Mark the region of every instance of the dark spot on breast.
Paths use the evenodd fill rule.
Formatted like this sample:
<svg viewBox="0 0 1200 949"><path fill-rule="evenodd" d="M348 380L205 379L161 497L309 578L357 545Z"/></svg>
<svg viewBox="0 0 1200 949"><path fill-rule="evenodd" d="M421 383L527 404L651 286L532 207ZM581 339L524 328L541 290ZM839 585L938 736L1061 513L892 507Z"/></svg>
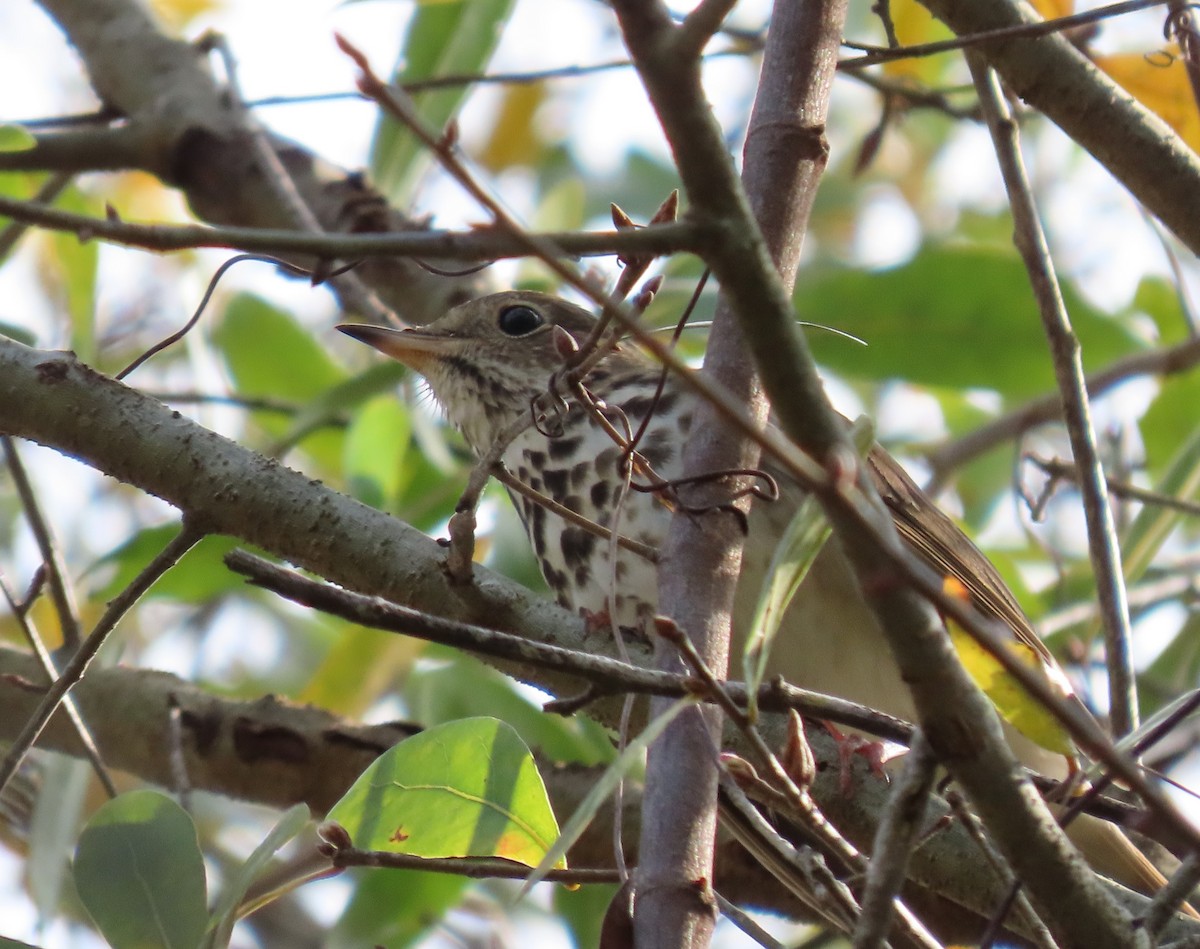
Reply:
<svg viewBox="0 0 1200 949"><path fill-rule="evenodd" d="M614 446L602 450L597 456L595 460L595 467L598 474L602 477L611 477L616 471L616 462L619 455L619 450Z"/></svg>
<svg viewBox="0 0 1200 949"><path fill-rule="evenodd" d="M585 485L594 472L594 467L591 461L585 461L575 465L571 470L570 475L570 481L571 487L577 489Z"/></svg>
<svg viewBox="0 0 1200 949"><path fill-rule="evenodd" d="M654 468L661 469L668 465L674 457L675 450L671 442L674 434L663 428L658 428L647 434L640 447L642 453Z"/></svg>
<svg viewBox="0 0 1200 949"><path fill-rule="evenodd" d="M579 436L574 437L565 437L554 439L549 442L549 457L554 460L561 460L572 456L579 447L583 439Z"/></svg>
<svg viewBox="0 0 1200 949"><path fill-rule="evenodd" d="M556 592L559 604L566 607L570 606L566 594L568 583L568 578L566 573L555 568L543 559L541 563L543 575L550 589Z"/></svg>
<svg viewBox="0 0 1200 949"><path fill-rule="evenodd" d="M559 500L568 493L568 471L560 469L549 469L543 471L543 478L546 491L553 497Z"/></svg>
<svg viewBox="0 0 1200 949"><path fill-rule="evenodd" d="M562 532L560 538L560 545L565 564L572 569L577 569L581 566L587 566L596 542L596 537L590 533L578 527L566 527Z"/></svg>
<svg viewBox="0 0 1200 949"><path fill-rule="evenodd" d="M591 487L590 498L593 506L598 509L605 507L608 503L610 491L608 482L603 480L599 480Z"/></svg>
<svg viewBox="0 0 1200 949"><path fill-rule="evenodd" d="M570 495L560 501L564 507L573 512L579 514L583 514L584 510L582 498L577 495Z"/></svg>
<svg viewBox="0 0 1200 949"><path fill-rule="evenodd" d="M654 405L656 413L658 409L651 396L636 396L623 403L621 407L630 418L639 420L645 416Z"/></svg>
<svg viewBox="0 0 1200 949"><path fill-rule="evenodd" d="M546 461L546 453L539 451L525 451L525 457L532 469L537 470L544 468Z"/></svg>
<svg viewBox="0 0 1200 949"><path fill-rule="evenodd" d="M662 394L657 405L656 412L664 414L668 413L672 410L679 400L680 394L679 390L665 390Z"/></svg>
<svg viewBox="0 0 1200 949"><path fill-rule="evenodd" d="M530 503L531 509L527 515L527 529L536 554L539 559L543 557L546 551L545 530L546 510L539 505Z"/></svg>

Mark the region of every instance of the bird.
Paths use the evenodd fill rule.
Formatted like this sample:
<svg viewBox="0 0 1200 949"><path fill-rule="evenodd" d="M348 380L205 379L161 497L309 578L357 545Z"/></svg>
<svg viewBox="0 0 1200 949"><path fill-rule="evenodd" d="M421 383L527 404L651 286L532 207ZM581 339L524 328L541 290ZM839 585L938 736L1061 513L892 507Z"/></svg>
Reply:
<svg viewBox="0 0 1200 949"><path fill-rule="evenodd" d="M337 329L418 372L472 452L481 459L495 453L521 490L509 489L546 583L562 606L592 618L602 617L623 634L638 635L656 613L657 573L651 556L665 539L673 509L681 502L669 486L682 475L681 455L700 398L671 376L663 378L660 366L630 342L618 341L592 366L578 387L564 381L564 370L598 325L594 314L559 297L535 291L515 290L491 294L456 306L427 326L403 328L341 323ZM803 688L836 696L913 722L916 717L914 702L849 564L835 543L825 544L784 615L768 670ZM905 543L940 575L954 580L984 615L1002 622L1064 696L1071 686L991 562L882 447L876 445L866 455L865 464ZM804 490L780 474L778 501L754 501L746 523L747 537L733 615L733 656L745 637L764 574ZM1113 824L1085 815L1073 822L1069 833L1095 871L1151 896L1166 882L1160 872ZM1063 755L1006 726L1008 741L1025 766L1054 777L1067 773ZM610 542L579 521L580 517L632 543ZM643 427L632 458L621 443ZM537 496L547 497L574 519L549 509ZM631 481L657 490L630 490Z"/></svg>

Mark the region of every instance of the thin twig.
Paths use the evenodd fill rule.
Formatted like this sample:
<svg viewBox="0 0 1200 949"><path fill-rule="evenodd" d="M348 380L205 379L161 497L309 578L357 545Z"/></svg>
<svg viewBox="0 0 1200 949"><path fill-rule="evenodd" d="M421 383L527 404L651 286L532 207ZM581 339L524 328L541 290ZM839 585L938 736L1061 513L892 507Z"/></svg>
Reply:
<svg viewBox="0 0 1200 949"><path fill-rule="evenodd" d="M1043 949L1060 949L1047 929L1045 923L1033 909L1010 865L997 850L977 818L970 810L960 793L952 789L944 795L947 804L981 852L999 881L998 891L1003 891L1006 895L990 914L989 923L980 940L981 945L990 948L1002 934L1004 922L1014 908L1021 912L1028 931L1035 944Z"/></svg>
<svg viewBox="0 0 1200 949"><path fill-rule="evenodd" d="M30 201L34 204L48 205L69 186L74 178L74 172L59 171L50 175ZM15 220L0 231L0 261L4 260L29 227L29 222Z"/></svg>
<svg viewBox="0 0 1200 949"><path fill-rule="evenodd" d="M571 524L605 540L615 539L619 546L636 554L650 563L657 562L657 550L649 545L622 534L616 534L611 530L566 507L554 499L532 488L515 477L503 467L493 468L492 476L510 490L530 500Z"/></svg>
<svg viewBox="0 0 1200 949"><path fill-rule="evenodd" d="M1167 924L1174 919L1181 906L1190 896L1200 881L1200 855L1193 853L1186 856L1179 867L1167 883L1154 897L1140 921L1142 928L1154 939L1158 938Z"/></svg>
<svg viewBox="0 0 1200 949"><path fill-rule="evenodd" d="M1165 575L1150 581L1137 584L1129 592L1130 609L1143 610L1188 596L1200 596L1200 579L1197 575L1195 562L1188 560L1172 569L1164 571ZM1039 635L1044 638L1053 636L1076 625L1093 620L1098 616L1099 606L1093 599L1069 605L1043 616L1036 624Z"/></svg>
<svg viewBox="0 0 1200 949"><path fill-rule="evenodd" d="M1032 400L981 426L963 437L937 445L923 454L934 475L926 489L935 494L952 472L986 452L1036 426L1061 419L1063 410L1061 397L1055 392ZM1200 364L1200 337L1195 337L1173 346L1141 353L1126 358L1088 376L1086 382L1088 392L1094 399L1124 381L1141 375L1158 374L1165 375L1185 372Z"/></svg>
<svg viewBox="0 0 1200 949"><path fill-rule="evenodd" d="M59 546L53 537L49 526L42 514L39 502L11 436L2 434L0 441L8 468L22 505L27 523L37 544L61 631L63 649L68 652L77 648L81 638L78 609Z"/></svg>
<svg viewBox="0 0 1200 949"><path fill-rule="evenodd" d="M746 936L765 949L785 949L785 945L772 937L769 933L755 922L749 915L719 893L714 890L714 896L722 915L729 919L731 923L743 932Z"/></svg>
<svg viewBox="0 0 1200 949"><path fill-rule="evenodd" d="M241 550L234 550L225 557L226 565L255 584L310 608L320 610L368 627L394 632L497 658L577 675L596 686L589 699L622 691L676 698L695 694L695 682L690 677L657 672L602 655L542 643L520 636L427 614L374 597L369 597L311 579ZM909 724L857 704L773 681L758 688L757 700L763 708L773 711L795 710L809 716L841 722L899 743L907 743L913 730ZM742 683L725 683L725 693L742 708L747 704L746 691Z"/></svg>
<svg viewBox="0 0 1200 949"><path fill-rule="evenodd" d="M1091 417L1078 340L1074 334L1057 281L1052 260L1020 154L1017 130L995 75L974 52L967 56L1002 172L1014 220L1014 241L1027 269L1050 346L1075 462L1079 471L1092 563L1101 604L1109 678L1110 716L1112 731L1119 737L1136 730L1138 719L1136 680L1132 657L1129 612L1116 531Z"/></svg>
<svg viewBox="0 0 1200 949"><path fill-rule="evenodd" d="M755 858L765 871L775 878L804 905L808 907L836 931L847 933L853 930L853 922L859 912L857 902L841 880L831 873L820 855L808 848L798 848L779 833L751 802L734 777L723 768L719 771L721 824Z"/></svg>
<svg viewBox="0 0 1200 949"><path fill-rule="evenodd" d="M268 253L294 252L327 258L353 259L378 256L430 257L471 261L509 259L529 254L528 243L503 230L477 229L464 232L436 231L351 234L305 232L296 230L225 226L141 224L80 214L0 195L0 214L49 230L74 233L82 240L102 239L123 245L161 251L219 248ZM614 254L668 254L699 249L701 229L693 223L684 222L622 231L544 233L531 235L540 245L553 247L563 256L604 256Z"/></svg>
<svg viewBox="0 0 1200 949"><path fill-rule="evenodd" d="M87 759L109 798L115 797L118 792L92 736L72 696L64 697L63 707ZM44 670L48 682L52 682L59 676L54 661L28 614L28 610L17 603L2 573L0 573L0 589L25 637L28 644Z"/></svg>
<svg viewBox="0 0 1200 949"><path fill-rule="evenodd" d="M1148 505L1175 510L1193 516L1200 516L1200 503L1168 495L1108 476L1106 483L1110 493L1120 497L1141 502ZM1056 459L1044 459L1032 453L1026 453L1023 457L1047 474L1053 480L1065 480L1078 484L1080 479L1078 467L1074 464Z"/></svg>
<svg viewBox="0 0 1200 949"><path fill-rule="evenodd" d="M82 677L116 625L152 585L204 536L204 532L185 522L181 530L121 592L111 600L93 630L74 653L11 745L0 767L0 791L4 788L69 692Z"/></svg>
<svg viewBox="0 0 1200 949"><path fill-rule="evenodd" d="M256 261L269 263L295 275L306 275L305 271L281 259L257 254L238 254L222 263L212 275L201 298L192 315L181 328L173 332L144 351L113 377L118 380L123 380L152 357L180 341L196 326L207 307L222 277L235 265L244 261Z"/></svg>
<svg viewBox="0 0 1200 949"><path fill-rule="evenodd" d="M836 857L849 871L858 872L868 869L868 863L852 844L828 821L817 806L807 787L802 787L794 780L765 741L745 710L737 705L728 692L709 669L690 638L682 633L674 623L661 617L655 617L655 630L674 645L733 724L747 740L750 748L764 772L768 786L781 795L789 810L817 840L825 851ZM913 944L937 948L938 944L906 906L896 901L896 926ZM850 919L856 919L861 910L858 904L846 905Z"/></svg>
<svg viewBox="0 0 1200 949"><path fill-rule="evenodd" d="M361 850L351 847L332 847L329 858L334 868L366 867L404 869L457 875L473 879L509 879L522 880L528 878L533 870L520 864L499 858L427 858L404 854ZM552 869L540 875L540 880L575 885L620 882L616 869Z"/></svg>
<svg viewBox="0 0 1200 949"><path fill-rule="evenodd" d="M800 788L783 767L745 711L738 706L705 663L692 642L674 623L662 617L655 617L656 631L674 645L717 703L747 740L769 785L781 793L792 811L821 842L828 852L836 856L847 869L858 872L866 869L866 862L860 853L829 823L815 806L807 788Z"/></svg>
<svg viewBox="0 0 1200 949"><path fill-rule="evenodd" d="M838 70L856 70L896 60L926 57L949 51L961 49L968 50L975 46L993 41L1046 36L1121 15L1164 4L1169 0L1128 0L1096 9L1043 21L993 29L959 36L947 40L890 49L879 49L860 57L839 61Z"/></svg>
<svg viewBox="0 0 1200 949"><path fill-rule="evenodd" d="M875 836L870 867L861 899L862 912L857 921L854 937L854 949L873 949L884 944L890 925L894 902L906 879L909 858L924 828L926 807L935 783L937 760L923 735L918 730L905 758L903 774L893 788Z"/></svg>

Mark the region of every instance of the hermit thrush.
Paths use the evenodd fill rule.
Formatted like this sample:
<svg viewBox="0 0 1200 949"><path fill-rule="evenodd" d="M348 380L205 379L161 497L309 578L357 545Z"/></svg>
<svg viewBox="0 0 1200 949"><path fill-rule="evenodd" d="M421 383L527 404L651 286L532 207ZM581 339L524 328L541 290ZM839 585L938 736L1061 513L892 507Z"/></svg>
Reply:
<svg viewBox="0 0 1200 949"><path fill-rule="evenodd" d="M663 491L630 490L627 484L679 477L681 448L691 425L696 396L670 377L656 399L661 369L637 349L621 343L593 367L580 389L548 388L596 325L590 313L555 297L531 292L504 292L461 305L426 327L402 330L346 324L338 328L419 372L476 455L486 455L503 433L520 429L501 455L505 467L524 485L593 523L655 550L665 537L671 512ZM911 720L915 709L885 640L836 544L826 544L789 608L772 654L772 670L797 685L847 699ZM615 627L636 632L655 613L657 571L642 553L615 545L522 494L513 497L546 581L564 607L610 618ZM878 446L866 459L879 489L907 543L942 575L956 579L983 611L1003 621L1039 657L1048 676L1066 682L991 563ZM782 480L779 501L753 505L733 624L735 656L771 557L803 493L796 483ZM1096 869L1136 889L1154 893L1164 879L1112 824L1087 818L1074 823L1073 837ZM1021 760L1043 773L1063 773L1063 759L1010 730L1010 741ZM634 463L617 441L643 426Z"/></svg>

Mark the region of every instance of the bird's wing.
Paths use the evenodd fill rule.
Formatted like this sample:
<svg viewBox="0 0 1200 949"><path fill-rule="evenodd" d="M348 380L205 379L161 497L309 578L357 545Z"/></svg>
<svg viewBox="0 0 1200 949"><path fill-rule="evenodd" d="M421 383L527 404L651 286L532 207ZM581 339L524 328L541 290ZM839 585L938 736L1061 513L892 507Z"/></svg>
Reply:
<svg viewBox="0 0 1200 949"><path fill-rule="evenodd" d="M1055 661L1028 621L1019 604L991 562L958 527L908 475L886 450L876 444L868 454L866 461L875 486L891 513L901 538L941 576L957 579L969 592L972 603L985 614L1001 621L1009 627L1018 640L1036 652L1043 661L1053 666Z"/></svg>

